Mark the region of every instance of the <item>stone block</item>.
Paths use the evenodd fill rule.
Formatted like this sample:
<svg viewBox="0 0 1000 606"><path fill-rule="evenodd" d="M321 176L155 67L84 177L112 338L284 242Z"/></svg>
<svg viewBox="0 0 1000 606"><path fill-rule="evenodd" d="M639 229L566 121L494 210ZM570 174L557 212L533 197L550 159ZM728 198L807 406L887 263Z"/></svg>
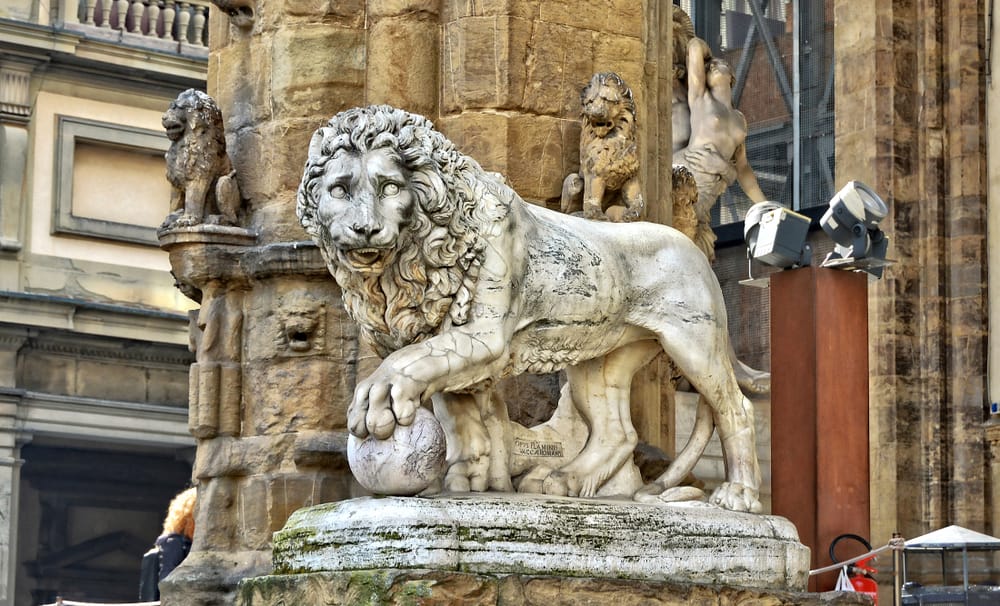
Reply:
<svg viewBox="0 0 1000 606"><path fill-rule="evenodd" d="M335 469L326 469L324 476L320 478L320 486L319 503L329 503L359 496L359 492L360 488L348 469L345 468L341 470Z"/></svg>
<svg viewBox="0 0 1000 606"><path fill-rule="evenodd" d="M581 110L580 92L595 71L594 54L595 39L600 37L591 31L567 25L542 22L536 22L532 28L528 45L531 50L526 60L526 72L524 85L523 109L528 112L558 116L570 119L578 119Z"/></svg>
<svg viewBox="0 0 1000 606"><path fill-rule="evenodd" d="M515 115L511 117L509 123L508 141L507 178L512 187L525 199L537 202L544 201L557 203L561 195L562 183L567 174L579 170L579 123L550 116Z"/></svg>
<svg viewBox="0 0 1000 606"><path fill-rule="evenodd" d="M146 373L145 368L118 363L117 364L81 359L76 364L76 395L97 398L123 401L142 402L146 401Z"/></svg>
<svg viewBox="0 0 1000 606"><path fill-rule="evenodd" d="M302 357L321 355L333 356L341 360L353 360L357 353L357 329L344 310L340 292L331 276L317 281L291 280L257 288L256 295L249 301L245 316L246 328L245 362L261 362L277 358Z"/></svg>
<svg viewBox="0 0 1000 606"><path fill-rule="evenodd" d="M233 509L237 501L236 480L232 478L213 478L199 482L198 497L195 521L196 531L192 551L233 551L237 543L236 511Z"/></svg>
<svg viewBox="0 0 1000 606"><path fill-rule="evenodd" d="M182 407L188 406L188 370L174 370L151 368L148 372L147 402Z"/></svg>
<svg viewBox="0 0 1000 606"><path fill-rule="evenodd" d="M269 549L271 532L269 525L267 496L269 479L260 475L244 479L240 482L238 494L238 507L237 507L240 548L258 550Z"/></svg>
<svg viewBox="0 0 1000 606"><path fill-rule="evenodd" d="M267 485L269 528L272 533L281 529L292 513L304 507L308 507L319 503L319 484L320 476L313 474L286 474L270 478Z"/></svg>
<svg viewBox="0 0 1000 606"><path fill-rule="evenodd" d="M442 62L443 94L442 103L443 111L456 111L467 108L516 108L520 106L524 91L528 49L532 23L526 20L499 16L491 17L467 17L445 25L443 37Z"/></svg>
<svg viewBox="0 0 1000 606"><path fill-rule="evenodd" d="M425 18L431 16L436 16L440 11L442 3L438 0L369 0L366 4L367 14L370 19L380 19L386 17L391 17L421 15Z"/></svg>
<svg viewBox="0 0 1000 606"><path fill-rule="evenodd" d="M598 35L594 43L593 72L612 71L618 73L632 90L636 102L637 108L641 114L645 106L644 100L646 96L644 86L643 63L647 60L644 47L641 39L632 37L617 35Z"/></svg>
<svg viewBox="0 0 1000 606"><path fill-rule="evenodd" d="M343 428L346 424L346 410L352 395L354 384L353 364L348 361L321 357L285 359L245 365L244 414L243 435L258 435L306 430L331 430Z"/></svg>
<svg viewBox="0 0 1000 606"><path fill-rule="evenodd" d="M192 474L194 478L201 480L231 476L247 476L255 474L276 472L285 462L291 458L290 453L295 441L295 435L281 434L276 436L259 436L239 438L223 437L201 441L197 450Z"/></svg>
<svg viewBox="0 0 1000 606"><path fill-rule="evenodd" d="M347 462L347 447L348 439L346 430L329 432L303 431L297 433L293 453L293 459L297 468L316 467L326 470L346 470Z"/></svg>
<svg viewBox="0 0 1000 606"><path fill-rule="evenodd" d="M538 19L545 22L568 25L578 28L601 33L623 35L639 38L643 32L643 3L629 0L547 0L539 3Z"/></svg>
<svg viewBox="0 0 1000 606"><path fill-rule="evenodd" d="M331 115L344 108L364 103L363 89L365 74L365 32L359 29L323 24L302 26L277 30L273 40L271 101L276 118L304 117L312 119L316 116Z"/></svg>
<svg viewBox="0 0 1000 606"><path fill-rule="evenodd" d="M366 0L276 0L262 3L261 11L258 15L259 29L270 31L291 25L314 24L319 21L339 26L363 29L366 15Z"/></svg>
<svg viewBox="0 0 1000 606"><path fill-rule="evenodd" d="M510 116L489 112L466 111L458 115L444 117L437 121L436 127L464 153L474 158L485 170L507 174L508 124Z"/></svg>
<svg viewBox="0 0 1000 606"><path fill-rule="evenodd" d="M22 358L21 382L24 388L45 393L63 394L68 395L76 392L76 364L74 359L62 356L33 353Z"/></svg>
<svg viewBox="0 0 1000 606"><path fill-rule="evenodd" d="M449 23L464 17L493 16L506 16L527 19L534 19L538 16L540 0L480 0L476 2L469 2L465 0L444 0L442 8L442 22Z"/></svg>
<svg viewBox="0 0 1000 606"><path fill-rule="evenodd" d="M431 117L435 117L439 91L438 81L439 61L439 24L435 21L402 17L380 19L370 25L367 49L367 63L366 102L371 103L387 103L413 112Z"/></svg>
<svg viewBox="0 0 1000 606"><path fill-rule="evenodd" d="M267 121L255 127L243 129L233 134L230 152L234 165L238 167L253 167L253 170L238 170L237 177L242 195L250 201L251 227L259 232L261 242L308 240L295 215L295 198L305 163L310 138L322 122L313 118L302 118L276 121Z"/></svg>
<svg viewBox="0 0 1000 606"><path fill-rule="evenodd" d="M548 201L556 202L560 198L562 182L567 174L579 169L579 123L548 116L466 112L461 115L442 119L438 127L465 153L476 159L485 169L502 173L514 189L525 199L533 202Z"/></svg>
<svg viewBox="0 0 1000 606"><path fill-rule="evenodd" d="M209 58L210 70L209 92L215 99L223 115L225 128L228 135L227 140L231 149L239 131L256 125L271 118L273 108L270 98L272 71L272 45L256 37L250 38L242 37L218 51L213 51ZM238 172L242 167L257 170L258 164L239 162L233 154L233 149L228 150Z"/></svg>

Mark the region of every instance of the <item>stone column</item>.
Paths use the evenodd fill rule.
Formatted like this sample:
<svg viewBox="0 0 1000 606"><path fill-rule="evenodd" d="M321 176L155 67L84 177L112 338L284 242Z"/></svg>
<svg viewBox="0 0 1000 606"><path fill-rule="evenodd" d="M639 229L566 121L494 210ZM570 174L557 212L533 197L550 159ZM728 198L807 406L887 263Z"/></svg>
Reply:
<svg viewBox="0 0 1000 606"><path fill-rule="evenodd" d="M28 337L25 329L9 329L0 336L0 606L14 606L15 581L17 574L17 541L18 527L20 470L23 462L20 458L20 448L25 439L18 430L18 411L21 400L21 394L16 385L17 353Z"/></svg>
<svg viewBox="0 0 1000 606"><path fill-rule="evenodd" d="M241 229L200 226L178 229L161 236L161 244L169 251L173 270L184 291L200 298L202 307L192 325L192 340L198 353L191 375L191 430L199 439L193 474L199 487L195 538L191 554L161 587L164 605L232 603L237 581L271 571L271 536L298 507L351 497L352 483L344 455L346 415L356 376L357 330L344 313L339 291L318 252L299 225L295 212L295 199L312 133L336 112L365 102L366 55L366 3L362 0L322 3L287 0L251 0L232 21L219 11L211 19L208 91L217 101L225 120L226 140L247 215Z"/></svg>
<svg viewBox="0 0 1000 606"><path fill-rule="evenodd" d="M870 343L872 544L884 544L896 530L908 538L952 523L981 530L985 527L986 453L984 438L985 341L987 318L985 278L985 129L983 106L983 4L974 0L897 2L881 0L865 3L835 0L836 105L836 135L837 181L860 179L888 199L891 215L881 224L891 239L890 256L898 260L870 290Z"/></svg>

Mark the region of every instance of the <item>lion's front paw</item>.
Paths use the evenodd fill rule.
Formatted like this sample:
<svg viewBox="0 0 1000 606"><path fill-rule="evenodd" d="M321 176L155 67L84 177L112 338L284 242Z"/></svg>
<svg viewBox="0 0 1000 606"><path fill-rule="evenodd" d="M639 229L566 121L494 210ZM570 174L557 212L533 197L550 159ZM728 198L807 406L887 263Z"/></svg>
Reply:
<svg viewBox="0 0 1000 606"><path fill-rule="evenodd" d="M185 213L179 216L174 224L177 227L187 227L196 225L202 222L202 218L192 214Z"/></svg>
<svg viewBox="0 0 1000 606"><path fill-rule="evenodd" d="M357 386L354 399L348 411L348 428L356 437L364 437L369 433L379 439L386 439L391 435L397 423L404 426L412 424L424 389L419 383L403 375L384 371L380 368L370 377Z"/></svg>
<svg viewBox="0 0 1000 606"><path fill-rule="evenodd" d="M759 500L759 491L748 486L741 484L729 482L725 482L715 490L710 499L710 503L734 511L742 511L754 513L758 513L762 511L762 505Z"/></svg>

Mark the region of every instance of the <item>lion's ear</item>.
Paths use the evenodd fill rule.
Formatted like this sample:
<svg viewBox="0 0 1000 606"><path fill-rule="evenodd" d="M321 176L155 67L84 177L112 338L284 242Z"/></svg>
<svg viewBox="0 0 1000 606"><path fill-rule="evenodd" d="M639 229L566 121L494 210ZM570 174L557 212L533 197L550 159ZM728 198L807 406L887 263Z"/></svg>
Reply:
<svg viewBox="0 0 1000 606"><path fill-rule="evenodd" d="M319 157L322 153L323 142L329 129L325 128L321 128L316 131L311 139L308 152L308 157L311 158Z"/></svg>

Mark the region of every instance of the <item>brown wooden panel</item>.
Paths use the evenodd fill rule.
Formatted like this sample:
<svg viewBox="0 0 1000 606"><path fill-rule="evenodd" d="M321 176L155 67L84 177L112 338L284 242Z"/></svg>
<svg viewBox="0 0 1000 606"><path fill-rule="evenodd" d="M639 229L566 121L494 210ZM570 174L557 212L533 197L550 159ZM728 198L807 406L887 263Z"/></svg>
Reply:
<svg viewBox="0 0 1000 606"><path fill-rule="evenodd" d="M776 273L771 278L772 406L772 511L791 520L798 528L801 541L812 549L812 568L829 565L828 546L838 534L853 533L869 537L867 298L867 274L811 267ZM811 580L810 590L832 590L837 574L832 573Z"/></svg>

